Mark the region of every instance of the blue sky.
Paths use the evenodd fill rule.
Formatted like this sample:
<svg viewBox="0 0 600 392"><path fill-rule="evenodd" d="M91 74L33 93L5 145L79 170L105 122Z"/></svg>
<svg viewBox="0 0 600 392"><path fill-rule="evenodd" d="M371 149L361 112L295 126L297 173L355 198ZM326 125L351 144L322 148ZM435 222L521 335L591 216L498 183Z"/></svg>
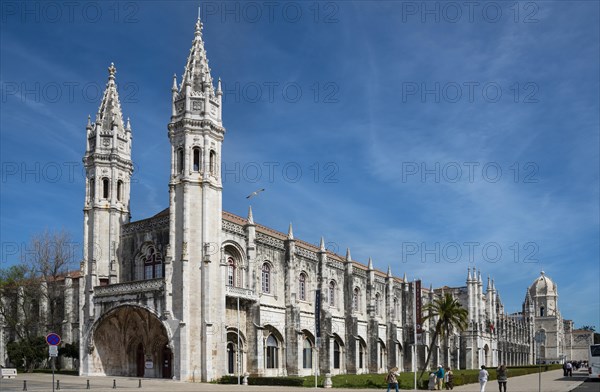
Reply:
<svg viewBox="0 0 600 392"><path fill-rule="evenodd" d="M341 2L231 2L202 2L205 41L213 77L222 77L225 91L223 117L227 132L223 150L224 210L245 216L249 205L245 196L260 187L267 190L252 201L255 221L284 232L292 221L296 237L316 244L323 235L330 249L343 254L349 246L354 259L366 263L369 256L382 271L390 265L395 276L421 277L426 285L464 285L468 266L480 269L484 280L493 277L508 312L520 310L526 289L543 269L559 286L559 305L564 317L600 328L599 213L599 4L591 1L481 2L471 6L458 2L345 1ZM169 143L167 133L173 72L180 76L192 41L198 2L26 2L2 2L1 47L1 151L2 155L1 234L3 263L17 263L30 236L46 228L69 230L76 242L81 241L84 182L81 160L84 153L86 116L96 114L110 63L115 62L123 112L132 119L134 172L130 209L134 220L146 218L168 206Z"/></svg>

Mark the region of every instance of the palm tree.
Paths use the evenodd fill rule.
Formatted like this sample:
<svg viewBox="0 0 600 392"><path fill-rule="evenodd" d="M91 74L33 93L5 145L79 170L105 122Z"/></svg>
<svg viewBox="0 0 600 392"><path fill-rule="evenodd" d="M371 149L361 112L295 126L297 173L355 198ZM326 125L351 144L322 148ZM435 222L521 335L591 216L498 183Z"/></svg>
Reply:
<svg viewBox="0 0 600 392"><path fill-rule="evenodd" d="M460 333L468 327L468 312L451 294L447 293L443 297L437 298L431 303L427 304L424 308L429 313L423 318L423 322L429 319L437 318L432 339L429 348L427 357L423 368L419 377L420 380L428 366L432 352L439 335L444 339L445 347L448 347L448 339L451 332L457 329Z"/></svg>

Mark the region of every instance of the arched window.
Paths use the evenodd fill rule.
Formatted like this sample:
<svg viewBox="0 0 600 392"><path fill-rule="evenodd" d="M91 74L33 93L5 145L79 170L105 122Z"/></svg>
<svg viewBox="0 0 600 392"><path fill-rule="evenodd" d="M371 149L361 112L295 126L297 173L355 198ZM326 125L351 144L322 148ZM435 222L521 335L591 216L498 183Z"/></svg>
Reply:
<svg viewBox="0 0 600 392"><path fill-rule="evenodd" d="M264 263L262 267L262 292L265 293L270 293L271 291L271 268L269 264L268 263Z"/></svg>
<svg viewBox="0 0 600 392"><path fill-rule="evenodd" d="M302 360L304 369L311 369L312 367L312 345L309 339L305 337L303 347L303 358Z"/></svg>
<svg viewBox="0 0 600 392"><path fill-rule="evenodd" d="M228 267L228 283L227 281L228 286L237 286L237 282L236 277L237 274L235 260L231 257L229 257L227 261Z"/></svg>
<svg viewBox="0 0 600 392"><path fill-rule="evenodd" d="M378 341L379 357L379 359L378 368L382 369L386 367L386 347L382 340L380 338Z"/></svg>
<svg viewBox="0 0 600 392"><path fill-rule="evenodd" d="M193 171L197 172L200 171L201 160L200 159L201 155L200 148L198 147L194 147L193 150Z"/></svg>
<svg viewBox="0 0 600 392"><path fill-rule="evenodd" d="M359 305L360 289L357 287L356 287L353 292L352 305L352 309L355 313L356 312L359 310Z"/></svg>
<svg viewBox="0 0 600 392"><path fill-rule="evenodd" d="M363 343L362 340L359 340L359 367L360 369L364 368L365 361L364 360L366 348L365 348Z"/></svg>
<svg viewBox="0 0 600 392"><path fill-rule="evenodd" d="M545 309L542 305L542 307L540 307L540 317L544 317L545 315Z"/></svg>
<svg viewBox="0 0 600 392"><path fill-rule="evenodd" d="M103 188L103 197L104 199L108 199L109 197L109 189L110 183L108 178L106 177L105 176L102 180Z"/></svg>
<svg viewBox="0 0 600 392"><path fill-rule="evenodd" d="M333 368L335 369L339 369L340 367L341 348L340 345L337 340L334 340L334 345Z"/></svg>
<svg viewBox="0 0 600 392"><path fill-rule="evenodd" d="M177 166L176 170L179 174L183 173L184 169L184 153L183 148L179 148L177 151Z"/></svg>
<svg viewBox="0 0 600 392"><path fill-rule="evenodd" d="M118 180L117 185L117 199L118 201L122 201L123 186L123 182L122 180Z"/></svg>
<svg viewBox="0 0 600 392"><path fill-rule="evenodd" d="M89 188L90 188L89 192L90 198L90 202L94 202L95 196L95 181L92 177L89 181Z"/></svg>
<svg viewBox="0 0 600 392"><path fill-rule="evenodd" d="M307 277L306 275L303 271L299 276L299 282L298 291L299 299L303 301L307 300L306 299L306 285Z"/></svg>
<svg viewBox="0 0 600 392"><path fill-rule="evenodd" d="M335 305L335 292L336 286L335 281L331 281L329 285L329 305L332 307L336 306Z"/></svg>
<svg viewBox="0 0 600 392"><path fill-rule="evenodd" d="M211 149L210 154L209 164L210 168L210 173L214 175L215 173L216 175L216 153L213 149L212 151Z"/></svg>
<svg viewBox="0 0 600 392"><path fill-rule="evenodd" d="M378 317L380 314L380 295L378 292L375 296L375 313Z"/></svg>
<svg viewBox="0 0 600 392"><path fill-rule="evenodd" d="M162 255L152 246L148 246L145 253L142 257L143 262L144 266L144 279L149 279L162 278L164 274L163 268L163 264Z"/></svg>
<svg viewBox="0 0 600 392"><path fill-rule="evenodd" d="M266 364L268 369L273 369L278 368L278 344L277 340L272 333L267 339L266 344Z"/></svg>

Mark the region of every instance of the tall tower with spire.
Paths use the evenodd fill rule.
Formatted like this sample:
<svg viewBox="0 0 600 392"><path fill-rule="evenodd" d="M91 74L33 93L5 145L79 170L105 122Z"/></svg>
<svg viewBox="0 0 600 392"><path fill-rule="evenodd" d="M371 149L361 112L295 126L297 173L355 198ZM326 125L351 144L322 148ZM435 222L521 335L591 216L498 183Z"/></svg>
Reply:
<svg viewBox="0 0 600 392"><path fill-rule="evenodd" d="M116 69L112 62L108 70L109 74L108 81L100 106L93 124L89 115L86 130L87 147L83 159L86 175L86 191L84 207L84 270L86 274L87 297L91 297L90 292L95 286L119 283L118 254L121 226L129 222L130 182L133 171L131 156L132 135L129 119L124 123L115 79ZM88 298L87 313L92 312L91 298Z"/></svg>
<svg viewBox="0 0 600 392"><path fill-rule="evenodd" d="M221 147L225 133L221 118L222 96L220 79L215 89L202 36L203 25L198 17L191 48L180 84L174 75L172 91L172 113L168 128L168 134L171 146L171 172L169 185L170 199L170 232L169 236L172 282L173 318L179 321L179 327L174 338L179 346L174 362L175 373L179 372L183 380L193 377L191 372L200 370L202 381L210 381L220 374L225 367L223 356L214 354L224 346L222 331L225 320L224 316L225 298L223 281L227 267L221 256L222 198L221 167Z"/></svg>

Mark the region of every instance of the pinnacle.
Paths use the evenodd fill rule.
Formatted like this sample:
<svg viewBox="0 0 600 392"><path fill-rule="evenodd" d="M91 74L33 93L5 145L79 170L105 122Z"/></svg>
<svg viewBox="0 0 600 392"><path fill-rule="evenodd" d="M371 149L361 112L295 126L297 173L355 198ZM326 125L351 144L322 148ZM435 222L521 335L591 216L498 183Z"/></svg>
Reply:
<svg viewBox="0 0 600 392"><path fill-rule="evenodd" d="M249 224L253 225L254 223L252 208L253 207L249 206L248 214L248 218L247 219Z"/></svg>

